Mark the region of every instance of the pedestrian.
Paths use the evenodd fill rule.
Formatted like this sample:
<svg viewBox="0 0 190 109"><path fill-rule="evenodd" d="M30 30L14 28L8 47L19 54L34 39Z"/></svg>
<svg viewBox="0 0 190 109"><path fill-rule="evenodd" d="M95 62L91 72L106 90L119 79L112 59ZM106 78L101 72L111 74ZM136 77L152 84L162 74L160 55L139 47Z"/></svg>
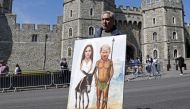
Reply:
<svg viewBox="0 0 190 109"><path fill-rule="evenodd" d="M157 75L160 74L159 70L160 72L159 68L160 70L159 66L158 59L157 57L154 57L152 64L153 72L152 70L153 74L153 75Z"/></svg>
<svg viewBox="0 0 190 109"><path fill-rule="evenodd" d="M184 63L184 59L181 55L177 58L178 61L178 65L180 69L180 75L184 75L183 74L182 66L183 68L185 64Z"/></svg>
<svg viewBox="0 0 190 109"><path fill-rule="evenodd" d="M16 64L15 70L14 74L16 75L20 75L22 72L21 68L20 68L19 64Z"/></svg>
<svg viewBox="0 0 190 109"><path fill-rule="evenodd" d="M119 35L122 33L116 28L115 21L115 16L113 12L109 11L104 11L101 16L101 26L96 32L94 37L99 37L110 36L114 36Z"/></svg>
<svg viewBox="0 0 190 109"><path fill-rule="evenodd" d="M2 73L2 62L0 62L0 76Z"/></svg>
<svg viewBox="0 0 190 109"><path fill-rule="evenodd" d="M66 59L67 58L62 58L60 64L61 69L63 70L64 69L68 69L68 65Z"/></svg>
<svg viewBox="0 0 190 109"><path fill-rule="evenodd" d="M148 55L147 54L146 63L146 69L147 73L151 74L150 75L151 77L152 73L152 65L153 59Z"/></svg>
<svg viewBox="0 0 190 109"><path fill-rule="evenodd" d="M135 77L138 77L139 71L140 61L138 57L136 57L136 59L134 61L134 73Z"/></svg>
<svg viewBox="0 0 190 109"><path fill-rule="evenodd" d="M7 64L3 61L0 63L0 75L7 75L9 71L9 68Z"/></svg>
<svg viewBox="0 0 190 109"><path fill-rule="evenodd" d="M61 71L60 72L59 77L59 81L65 84L65 83L69 83L70 73L69 75L70 72L68 70L68 65L66 59L67 58L62 58L60 62ZM67 86L68 86L68 85L67 84Z"/></svg>

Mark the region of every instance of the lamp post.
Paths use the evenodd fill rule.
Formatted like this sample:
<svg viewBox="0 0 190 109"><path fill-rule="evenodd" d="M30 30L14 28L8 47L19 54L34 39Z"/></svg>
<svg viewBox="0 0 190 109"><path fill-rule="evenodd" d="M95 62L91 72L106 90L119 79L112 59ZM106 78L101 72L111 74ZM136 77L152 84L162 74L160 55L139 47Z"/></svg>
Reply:
<svg viewBox="0 0 190 109"><path fill-rule="evenodd" d="M168 54L168 58L167 71L169 71L170 67L171 69L170 58L170 43L168 39L167 44L168 50L167 48Z"/></svg>
<svg viewBox="0 0 190 109"><path fill-rule="evenodd" d="M45 41L44 52L44 59L43 66L43 70L45 70L46 58L46 53L47 43L46 45L48 36L46 33L45 37Z"/></svg>

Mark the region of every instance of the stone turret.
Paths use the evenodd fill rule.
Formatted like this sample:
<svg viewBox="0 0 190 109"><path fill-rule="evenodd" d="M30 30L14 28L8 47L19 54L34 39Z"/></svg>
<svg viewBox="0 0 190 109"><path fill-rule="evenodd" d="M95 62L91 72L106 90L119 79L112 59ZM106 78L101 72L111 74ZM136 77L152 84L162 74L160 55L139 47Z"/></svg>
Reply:
<svg viewBox="0 0 190 109"><path fill-rule="evenodd" d="M146 55L149 55L153 57L157 57L164 62L165 60L165 63L163 63L163 66L168 66L165 64L168 64L173 60L180 55L184 56L185 58L185 47L184 34L184 30L183 7L182 0L142 0L142 4L141 5L142 9L143 21L143 30L142 32L143 36L142 41L142 45L143 57L146 57Z"/></svg>
<svg viewBox="0 0 190 109"><path fill-rule="evenodd" d="M82 38L86 38L93 37L94 33L95 33L95 29L99 27L100 25L100 18L101 14L104 10L108 10L115 11L115 0L64 0L64 14L63 18L62 45L62 57L66 57L70 64L71 63L72 55L72 53L74 49L74 41L77 39Z"/></svg>
<svg viewBox="0 0 190 109"><path fill-rule="evenodd" d="M142 2L141 1L141 6L143 9L144 10L150 10L163 7L168 8L175 8L182 9L183 8L182 1L183 0L141 0Z"/></svg>

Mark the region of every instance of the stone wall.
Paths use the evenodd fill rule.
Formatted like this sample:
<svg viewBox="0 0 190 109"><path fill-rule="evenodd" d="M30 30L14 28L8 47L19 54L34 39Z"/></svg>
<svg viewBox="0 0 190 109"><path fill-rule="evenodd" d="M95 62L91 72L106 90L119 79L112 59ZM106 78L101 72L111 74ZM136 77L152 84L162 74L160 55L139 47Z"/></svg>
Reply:
<svg viewBox="0 0 190 109"><path fill-rule="evenodd" d="M60 54L61 48L61 35L62 25L60 24L55 25L51 26L46 24L37 24L39 25L31 24L16 24L16 15L8 14L3 15L5 16L1 15L0 20L1 23L0 28L0 33L1 39L0 44L1 44L0 48L1 50L0 55L2 59L3 60L7 61L11 71L13 71L17 63L20 65L23 70L30 70L41 69L45 68L45 70L54 70L59 68L59 63L61 56L61 52ZM37 39L36 41L32 41L32 39L33 35L37 35ZM46 37L47 35L47 39L46 41ZM46 46L45 45L46 42ZM45 50L46 47L46 51Z"/></svg>

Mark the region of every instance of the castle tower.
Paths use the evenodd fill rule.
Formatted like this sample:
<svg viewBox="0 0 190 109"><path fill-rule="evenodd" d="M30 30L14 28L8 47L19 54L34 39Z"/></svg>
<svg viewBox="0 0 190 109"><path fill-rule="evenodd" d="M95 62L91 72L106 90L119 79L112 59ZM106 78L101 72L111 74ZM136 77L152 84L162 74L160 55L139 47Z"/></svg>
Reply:
<svg viewBox="0 0 190 109"><path fill-rule="evenodd" d="M12 4L13 0L0 0L0 14L11 13L12 13Z"/></svg>
<svg viewBox="0 0 190 109"><path fill-rule="evenodd" d="M12 14L8 14L6 13L11 13L12 11L12 0L0 0L0 61L4 62L6 63L11 55L12 49L13 40L12 39L12 35L11 26L15 24L14 19L15 21L14 17L15 18Z"/></svg>
<svg viewBox="0 0 190 109"><path fill-rule="evenodd" d="M142 5L141 3L143 19L142 34L143 38L142 39L142 45L143 57L146 57L146 55L149 55L153 57L157 56L162 63L163 61L162 66L172 65L174 64L170 64L170 61L174 63L174 59L180 55L184 56L185 58L185 50L184 29L184 16L182 0L142 0ZM174 68L173 65L172 68Z"/></svg>
<svg viewBox="0 0 190 109"><path fill-rule="evenodd" d="M77 39L94 37L93 36L95 32L95 29L99 27L100 25L100 18L102 11L107 10L109 10L114 11L115 7L115 0L64 0L64 5L63 3L64 9L63 23L62 40L62 44L61 57L66 57L67 59L70 63L69 65L71 65L72 54L74 49L74 41Z"/></svg>

